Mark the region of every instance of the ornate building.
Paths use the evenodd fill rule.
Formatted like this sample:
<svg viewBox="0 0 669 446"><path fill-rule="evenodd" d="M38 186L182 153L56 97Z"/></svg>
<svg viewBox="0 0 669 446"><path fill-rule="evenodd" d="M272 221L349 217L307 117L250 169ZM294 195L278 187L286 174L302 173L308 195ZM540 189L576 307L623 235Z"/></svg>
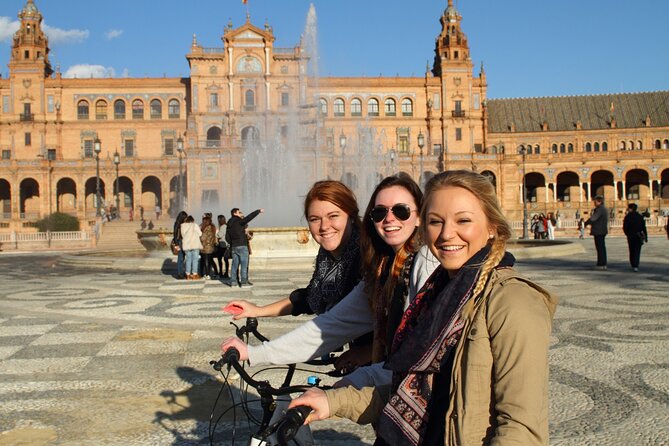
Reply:
<svg viewBox="0 0 669 446"><path fill-rule="evenodd" d="M523 182L530 213L559 211L566 216L589 210L591 196L604 194L607 205L620 213L630 199L653 213L669 208L669 91L607 95L487 100L487 79L482 66L476 77L461 17L450 0L441 18L441 33L436 37L434 62L421 77L317 77L310 74L310 55L302 43L292 48L276 48L271 26L255 27L248 18L241 27L226 26L220 48L203 48L194 36L187 59L191 67L189 78L124 78L66 79L49 64L49 45L41 26L42 16L32 0L18 13L22 25L13 38L8 79L0 79L0 179L1 227L20 230L56 210L76 215L82 222L94 222L98 205L119 204L122 217L140 208L153 211L156 205L172 214L186 203L188 208L222 210L237 204L248 188L282 168L288 152L271 155L267 147L291 149L299 194L320 177L341 178L355 188L362 187L363 176L371 173L372 183L390 172L404 170L422 182L438 170L464 168L483 172L493 181L508 216L520 220L523 209ZM259 188L261 193L288 188L276 179Z"/></svg>

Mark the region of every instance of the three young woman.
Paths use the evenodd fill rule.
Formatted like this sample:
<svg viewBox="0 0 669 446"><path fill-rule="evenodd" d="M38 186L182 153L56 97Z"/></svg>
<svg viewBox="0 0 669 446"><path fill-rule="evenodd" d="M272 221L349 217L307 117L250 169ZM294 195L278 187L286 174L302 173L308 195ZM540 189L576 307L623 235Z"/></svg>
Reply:
<svg viewBox="0 0 669 446"><path fill-rule="evenodd" d="M409 444L413 445L498 444L548 445L548 352L552 317L557 301L550 293L516 273L512 268L515 259L504 250L512 231L500 209L493 186L484 176L468 171L449 171L436 176L427 184L425 204L421 212L422 228L426 244L441 264L409 305L393 334L385 367L393 372L390 386L357 389L349 386L327 391L312 389L292 402L290 406L307 405L315 409L307 421L339 416L363 423L374 422L378 436L377 444Z"/></svg>

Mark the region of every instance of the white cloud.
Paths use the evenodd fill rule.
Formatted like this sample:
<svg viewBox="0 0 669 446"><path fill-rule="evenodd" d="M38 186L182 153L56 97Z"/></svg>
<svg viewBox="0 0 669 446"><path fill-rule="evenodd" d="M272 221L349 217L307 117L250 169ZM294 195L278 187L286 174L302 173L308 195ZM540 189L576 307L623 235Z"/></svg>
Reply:
<svg viewBox="0 0 669 446"><path fill-rule="evenodd" d="M14 21L9 17L0 16L0 41L9 41L12 37L14 33L18 30L20 26L20 22L15 20Z"/></svg>
<svg viewBox="0 0 669 446"><path fill-rule="evenodd" d="M65 30L44 24L42 27L48 38L51 45L56 44L68 44L81 43L89 37L89 31L76 29Z"/></svg>
<svg viewBox="0 0 669 446"><path fill-rule="evenodd" d="M129 70L128 68L124 68L122 71L121 77L126 78L130 77L129 76Z"/></svg>
<svg viewBox="0 0 669 446"><path fill-rule="evenodd" d="M115 77L115 70L111 67L105 67L101 65L82 64L78 64L70 67L64 72L63 77L66 78L94 78Z"/></svg>
<svg viewBox="0 0 669 446"><path fill-rule="evenodd" d="M113 30L110 30L105 33L105 37L107 40L111 40L121 36L123 34L123 30L115 29L111 29Z"/></svg>

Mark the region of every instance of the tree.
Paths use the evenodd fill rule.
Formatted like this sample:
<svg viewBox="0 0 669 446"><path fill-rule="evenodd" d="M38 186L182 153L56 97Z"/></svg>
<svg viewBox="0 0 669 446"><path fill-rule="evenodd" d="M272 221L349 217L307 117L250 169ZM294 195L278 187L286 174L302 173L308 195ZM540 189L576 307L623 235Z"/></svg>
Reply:
<svg viewBox="0 0 669 446"><path fill-rule="evenodd" d="M36 222L35 226L42 232L51 231L80 231L80 224L77 218L68 214L56 212Z"/></svg>

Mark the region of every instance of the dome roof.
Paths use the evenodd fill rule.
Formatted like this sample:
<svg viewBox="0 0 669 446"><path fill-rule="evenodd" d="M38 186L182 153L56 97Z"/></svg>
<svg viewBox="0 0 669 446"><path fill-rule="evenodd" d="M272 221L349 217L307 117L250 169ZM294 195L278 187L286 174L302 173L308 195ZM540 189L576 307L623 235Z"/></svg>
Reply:
<svg viewBox="0 0 669 446"><path fill-rule="evenodd" d="M33 0L28 0L26 4L19 15L19 17L24 18L34 17L38 18L42 16L41 15L35 4Z"/></svg>

